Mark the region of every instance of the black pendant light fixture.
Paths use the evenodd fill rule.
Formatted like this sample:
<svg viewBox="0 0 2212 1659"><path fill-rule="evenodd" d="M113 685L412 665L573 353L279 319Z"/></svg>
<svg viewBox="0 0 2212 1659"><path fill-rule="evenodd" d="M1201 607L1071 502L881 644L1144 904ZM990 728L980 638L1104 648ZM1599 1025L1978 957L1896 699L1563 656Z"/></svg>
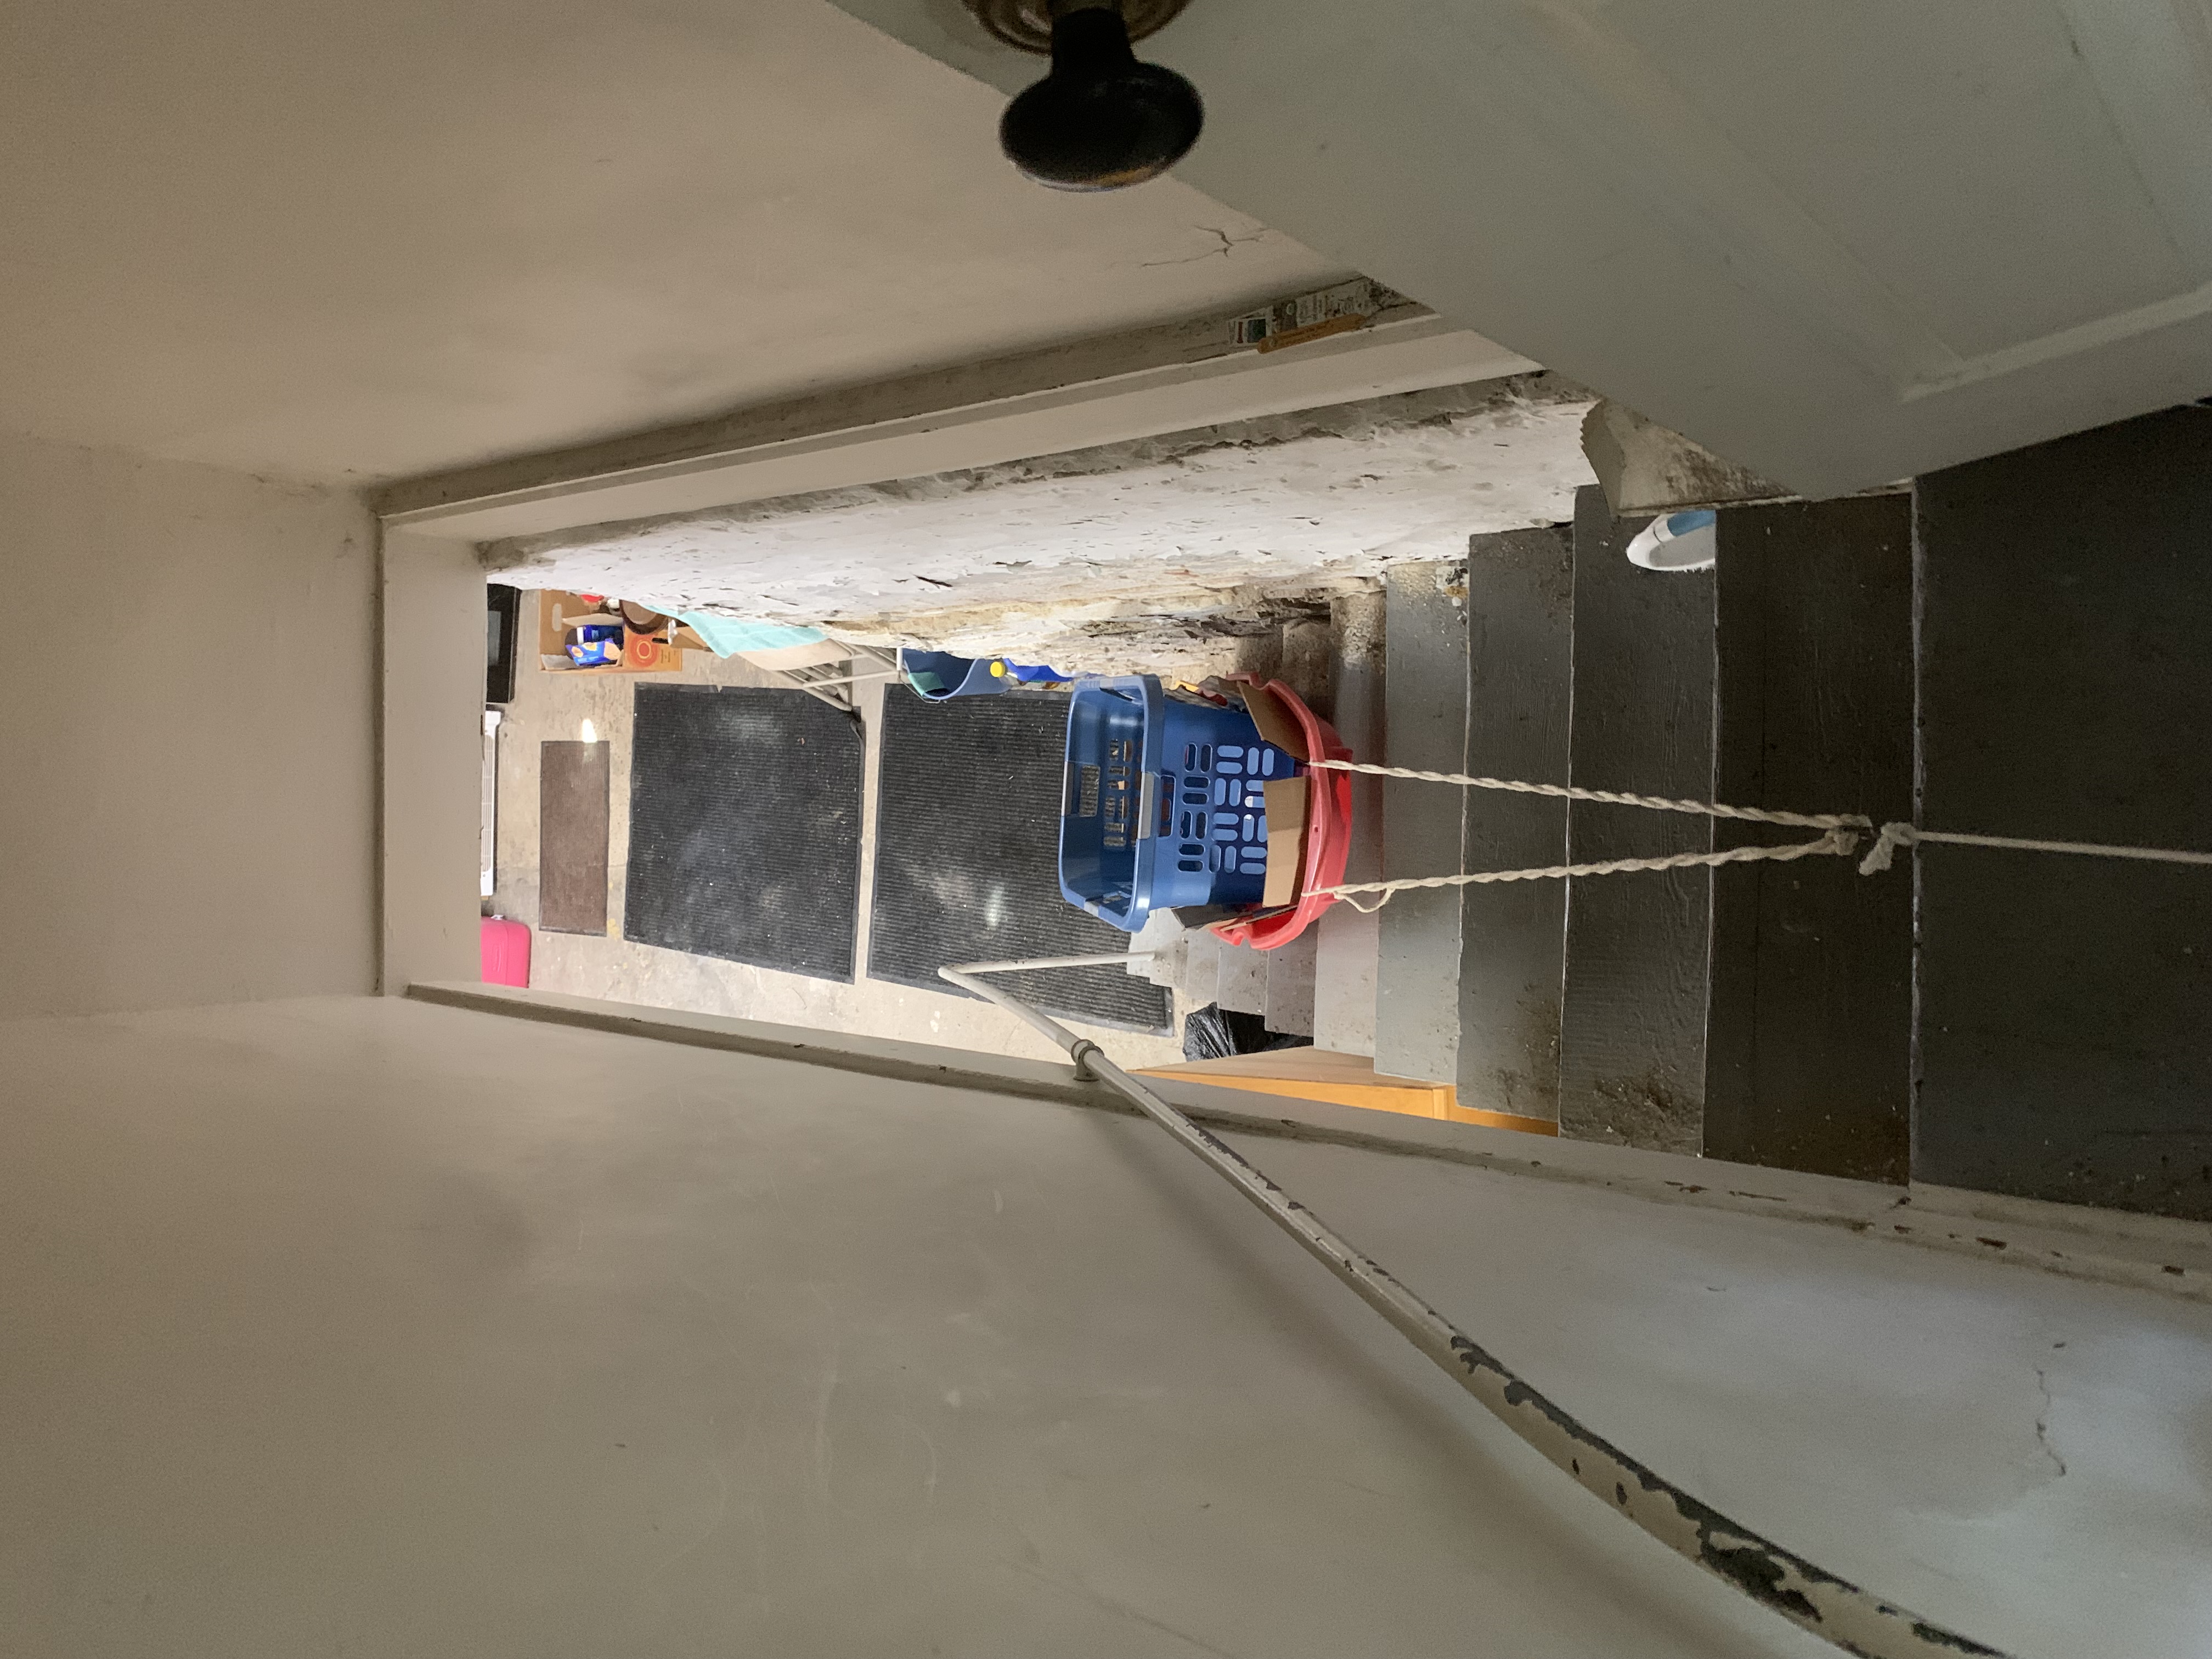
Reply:
<svg viewBox="0 0 2212 1659"><path fill-rule="evenodd" d="M978 20L996 37L1023 50L1050 53L1051 73L1012 100L1000 122L1003 152L1025 176L1051 187L1075 191L1123 188L1159 176L1191 149L1203 125L1203 107L1196 89L1181 74L1137 59L1132 45L1173 19L1188 0L968 0Z"/></svg>

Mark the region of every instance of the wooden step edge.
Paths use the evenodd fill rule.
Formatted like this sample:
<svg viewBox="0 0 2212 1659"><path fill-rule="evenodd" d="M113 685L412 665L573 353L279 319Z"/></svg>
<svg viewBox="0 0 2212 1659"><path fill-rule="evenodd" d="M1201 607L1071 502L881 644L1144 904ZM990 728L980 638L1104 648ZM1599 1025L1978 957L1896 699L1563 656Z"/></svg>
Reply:
<svg viewBox="0 0 2212 1659"><path fill-rule="evenodd" d="M1206 1083L1209 1085L1556 1137L1559 1125L1548 1120L1459 1106L1454 1085L1375 1073L1370 1057L1309 1048L1139 1069L1137 1075Z"/></svg>

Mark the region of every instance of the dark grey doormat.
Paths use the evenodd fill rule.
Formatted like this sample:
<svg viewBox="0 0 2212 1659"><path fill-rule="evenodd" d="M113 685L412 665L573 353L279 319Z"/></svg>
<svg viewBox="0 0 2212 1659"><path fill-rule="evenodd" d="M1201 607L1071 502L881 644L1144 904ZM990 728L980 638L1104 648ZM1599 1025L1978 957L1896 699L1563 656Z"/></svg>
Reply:
<svg viewBox="0 0 2212 1659"><path fill-rule="evenodd" d="M540 927L544 930L605 936L607 931L611 766L607 744L550 739L541 744L538 844Z"/></svg>
<svg viewBox="0 0 2212 1659"><path fill-rule="evenodd" d="M860 729L847 717L801 691L641 684L635 689L624 937L632 941L830 980L852 981L854 969L864 750Z"/></svg>
<svg viewBox="0 0 2212 1659"><path fill-rule="evenodd" d="M868 973L872 979L943 991L952 989L935 975L939 966L972 961L1127 951L1129 937L1064 902L1057 883L1057 845L1068 701L1065 696L1025 692L928 703L903 687L892 687L884 700ZM1006 975L1006 988L1048 1010L1119 1028L1165 1035L1170 1029L1170 994L1115 967Z"/></svg>

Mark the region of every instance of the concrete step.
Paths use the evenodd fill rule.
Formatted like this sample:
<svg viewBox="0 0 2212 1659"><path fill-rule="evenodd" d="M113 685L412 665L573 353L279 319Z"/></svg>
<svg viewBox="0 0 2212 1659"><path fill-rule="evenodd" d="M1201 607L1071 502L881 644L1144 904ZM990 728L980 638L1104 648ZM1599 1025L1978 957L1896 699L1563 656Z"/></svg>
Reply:
<svg viewBox="0 0 2212 1659"><path fill-rule="evenodd" d="M1267 982L1263 1012L1268 1030L1311 1037L1316 1034L1317 931L1310 927L1293 941L1264 953Z"/></svg>
<svg viewBox="0 0 2212 1659"><path fill-rule="evenodd" d="M1908 1175L1911 1068L1912 882L1863 878L1849 860L1826 858L1730 866L1713 872L1703 1144L1705 1153L1731 1161L1900 1183ZM1724 510L1718 520L1714 799L1771 809L1863 811L1879 822L1911 816L1912 796L1912 526L1909 498L1893 495ZM1814 832L1724 823L1715 827L1718 846L1804 841Z"/></svg>
<svg viewBox="0 0 2212 1659"><path fill-rule="evenodd" d="M1468 665L1464 562L1408 562L1392 567L1386 580L1383 763L1421 769L1462 771L1467 754ZM1459 976L1462 944L1460 891L1446 889L1401 892L1379 913L1374 1052L1376 1069L1394 1076L1455 1083L1459 1066ZM1382 789L1381 860L1384 878L1445 873L1463 868L1464 818L1462 791L1393 779Z"/></svg>
<svg viewBox="0 0 2212 1659"><path fill-rule="evenodd" d="M1266 953L1267 990L1263 1012L1268 1030L1287 1035L1314 1036L1320 996L1317 971L1318 931L1310 927L1298 939ZM1314 617L1287 623L1280 630L1275 678L1290 686L1318 715L1333 720L1337 710L1338 690L1335 670L1337 629L1333 621Z"/></svg>
<svg viewBox="0 0 2212 1659"><path fill-rule="evenodd" d="M1910 1086L1911 885L1868 882L1841 860L1578 878L1568 891L1560 1029L1562 1133L1861 1179L1905 1180ZM1572 781L1584 786L1800 811L1862 811L1881 819L1908 811L1911 789L1911 524L1901 495L1723 510L1717 570L1645 572L1626 562L1624 547L1647 520L1614 518L1597 490L1579 499L1575 541ZM1568 818L1573 861L1805 840L1808 832L1576 802Z"/></svg>
<svg viewBox="0 0 2212 1659"><path fill-rule="evenodd" d="M1559 1114L1563 1135L1695 1154L1703 1146L1711 872L1700 869L1611 875L1574 882L1567 898ZM1595 485L1578 492L1574 532L1572 702L1570 737L1571 781L1579 786L1674 797L1708 798L1712 786L1715 585L1712 572L1652 572L1628 563L1624 550L1648 518L1616 519ZM1571 862L1711 850L1711 819L1577 801L1568 814L1568 852Z"/></svg>
<svg viewBox="0 0 2212 1659"><path fill-rule="evenodd" d="M1325 912L1317 924L1314 1030L1316 1046L1340 1054L1373 1057L1376 1041L1376 988L1380 943L1380 919L1340 902ZM1329 717L1340 736L1359 759L1372 760L1384 750L1384 664L1385 595L1376 592L1348 596L1332 605ZM1376 879L1382 868L1382 781L1354 775L1352 780L1353 833L1346 878L1353 882Z"/></svg>
<svg viewBox="0 0 2212 1659"><path fill-rule="evenodd" d="M1218 992L1220 952L1223 947L1218 937L1200 928L1188 935L1178 989L1186 1012L1217 1002Z"/></svg>
<svg viewBox="0 0 2212 1659"><path fill-rule="evenodd" d="M2212 584L2204 552L2212 517L2212 409L2188 405L1921 478L1915 483L1919 593L1919 811L1925 829L2212 851ZM1916 854L1919 924L1917 1084L1911 1112L1915 1179L2021 1196L2212 1220L2212 870L2155 863L1930 844Z"/></svg>
<svg viewBox="0 0 2212 1659"><path fill-rule="evenodd" d="M1357 748L1390 763L1789 809L1911 816L1934 828L2197 848L2212 848L2212 585L2203 578L2203 527L2212 514L2212 416L2188 408L1916 480L1914 494L1722 510L1715 572L1646 573L1624 557L1644 518L1615 519L1597 491L1583 492L1571 541L1550 530L1477 539L1468 565L1400 566L1387 584L1381 732ZM1833 858L1401 895L1371 922L1339 907L1319 932L1314 1029L1328 1048L1357 1052L1362 928L1373 930L1373 1058L1380 1072L1453 1083L1462 1104L1559 1120L1564 1134L1863 1179L1905 1181L2211 1219L2212 880L2160 865L1929 846L1888 879ZM1417 875L1806 840L1804 830L1390 783L1381 793L1380 873ZM1358 694L1339 672L1341 720Z"/></svg>
<svg viewBox="0 0 2212 1659"><path fill-rule="evenodd" d="M1571 1136L1695 1153L1709 1143L1732 1158L1874 1178L1897 1178L1905 1076L1899 953L1910 919L1836 866L1747 866L1720 873L1696 871L1478 886L1394 898L1376 927L1376 1064L1385 1072L1453 1083L1461 1106L1559 1121ZM1389 588L1387 759L1400 764L1684 797L1789 806L1788 797L1892 811L1910 778L1897 746L1910 732L1905 531L1897 497L1725 513L1721 574L1644 572L1624 554L1644 519L1615 520L1599 491L1584 491L1573 525L1474 538L1467 566L1401 568ZM1381 861L1392 877L1710 849L1716 830L1705 818L1394 781L1385 793ZM1334 1032L1325 1000L1316 1018L1331 1048L1351 1048ZM1320 949L1325 987L1336 949L1326 930Z"/></svg>
<svg viewBox="0 0 2212 1659"><path fill-rule="evenodd" d="M1245 946L1223 943L1217 945L1218 977L1213 1000L1224 1011L1267 1016L1269 975L1267 954Z"/></svg>
<svg viewBox="0 0 2212 1659"><path fill-rule="evenodd" d="M1149 915L1143 928L1130 941L1131 959L1127 970L1131 975L1170 989L1174 994L1174 1012L1178 1022L1194 1010L1214 1002L1218 983L1219 940L1209 932L1187 929L1173 910L1158 910Z"/></svg>
<svg viewBox="0 0 2212 1659"><path fill-rule="evenodd" d="M1316 1045L1334 1052L1372 1058L1376 1044L1376 990L1380 947L1380 919L1340 903L1326 913L1313 930L1316 942L1314 1032Z"/></svg>
<svg viewBox="0 0 2212 1659"><path fill-rule="evenodd" d="M1573 538L1564 526L1473 538L1465 566L1407 568L1390 583L1386 679L1389 763L1562 783L1567 780L1573 631ZM1558 1118L1561 981L1567 894L1564 882L1495 884L1398 894L1380 914L1376 1060L1379 1071L1452 1083L1462 1106L1547 1120ZM1382 860L1388 877L1539 866L1564 861L1567 818L1563 803L1392 780L1383 793Z"/></svg>
<svg viewBox="0 0 2212 1659"><path fill-rule="evenodd" d="M1467 772L1540 782L1567 782L1574 632L1574 535L1567 526L1475 537L1470 543L1467 584L1468 673ZM1560 1012L1568 892L1564 880L1475 885L1461 889L1460 1035L1456 1082L1460 1106L1553 1121L1559 1117ZM1565 803L1497 792L1469 792L1465 801L1465 869L1504 871L1563 863L1568 841Z"/></svg>
<svg viewBox="0 0 2212 1659"><path fill-rule="evenodd" d="M1149 959L1132 959L1130 974L1174 990L1180 1014L1214 1003L1228 1011L1260 1015L1273 1032L1311 1036L1315 1032L1316 937L1312 931L1284 946L1264 952L1227 944L1206 929L1185 930L1170 910L1150 916L1143 932L1132 941L1132 951L1151 951Z"/></svg>

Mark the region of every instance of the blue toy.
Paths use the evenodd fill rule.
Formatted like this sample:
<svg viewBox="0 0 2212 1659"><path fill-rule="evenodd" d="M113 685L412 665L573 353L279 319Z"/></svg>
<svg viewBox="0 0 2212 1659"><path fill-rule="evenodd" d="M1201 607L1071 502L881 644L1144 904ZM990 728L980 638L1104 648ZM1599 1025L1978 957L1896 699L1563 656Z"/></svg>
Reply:
<svg viewBox="0 0 2212 1659"><path fill-rule="evenodd" d="M901 647L898 665L911 689L928 701L944 701L952 697L999 694L1018 684L1061 684L1072 678L1047 665L1017 665L1001 658L971 659L948 653Z"/></svg>

